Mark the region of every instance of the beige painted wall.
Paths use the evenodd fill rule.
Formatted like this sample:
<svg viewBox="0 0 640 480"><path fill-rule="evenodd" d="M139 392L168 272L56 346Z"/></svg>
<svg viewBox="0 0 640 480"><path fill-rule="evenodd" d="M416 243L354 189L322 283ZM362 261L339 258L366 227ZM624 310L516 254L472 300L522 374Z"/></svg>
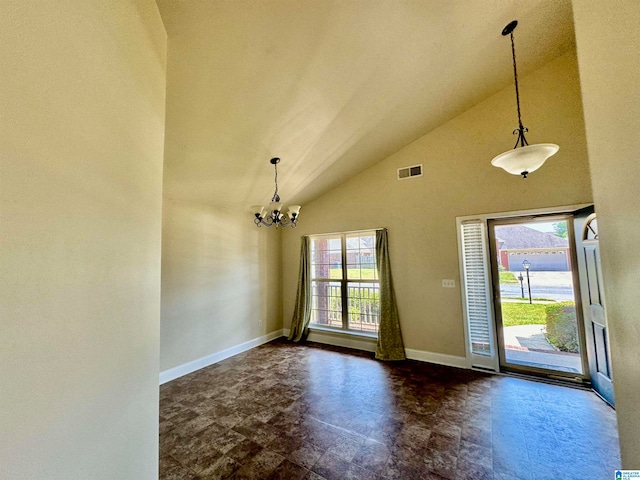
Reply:
<svg viewBox="0 0 640 480"><path fill-rule="evenodd" d="M163 217L161 354L160 370L163 371L249 341L282 328L281 261L281 230L254 227L250 212L239 216L237 210L228 211L165 199Z"/></svg>
<svg viewBox="0 0 640 480"><path fill-rule="evenodd" d="M35 2L4 0L0 9L0 46L3 72L0 76L0 403L0 478L15 480L136 480L157 478L161 204L164 115L166 34L153 0Z"/></svg>
<svg viewBox="0 0 640 480"><path fill-rule="evenodd" d="M553 142L561 145L561 150L543 168L524 180L491 166L489 161L496 155L514 146L511 131L517 126L513 85L508 87L330 192L302 208L298 229L285 232L283 239L283 287L285 328L289 327L295 299L299 259L297 254L301 235L383 227L389 228L390 253L402 330L407 348L459 356L465 356L456 229L456 216L574 204L591 201L591 194L575 51L569 52L521 80L523 122L531 131L528 137L530 143ZM424 176L404 181L396 180L396 168L424 163ZM444 290L441 286L441 279L455 279L457 288Z"/></svg>
<svg viewBox="0 0 640 480"><path fill-rule="evenodd" d="M640 282L640 258L636 243L640 235L640 196L638 186L640 175L640 147L638 141L640 126L640 92L638 88L640 39L640 3L635 0L619 0L610 2L574 1L574 14L589 157L600 236L601 255L606 297L617 413L623 468L640 470L640 417L637 406L640 393L640 363L638 354L640 337L640 298L637 293Z"/></svg>

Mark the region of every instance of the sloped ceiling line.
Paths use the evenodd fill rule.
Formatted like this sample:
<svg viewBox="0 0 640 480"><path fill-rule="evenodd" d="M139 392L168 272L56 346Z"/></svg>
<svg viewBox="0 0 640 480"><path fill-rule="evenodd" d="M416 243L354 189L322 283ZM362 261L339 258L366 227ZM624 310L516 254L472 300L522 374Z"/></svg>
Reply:
<svg viewBox="0 0 640 480"><path fill-rule="evenodd" d="M189 202L240 209L265 201L273 192L273 173L267 160L274 156L281 157L280 184L285 202L303 204L332 189L512 83L509 47L499 33L510 20L518 18L518 69L523 76L574 47L571 5L570 0L492 0L472 2L402 0L347 2L336 0L233 0L184 1L157 0L168 34L168 64L165 158L165 195Z"/></svg>

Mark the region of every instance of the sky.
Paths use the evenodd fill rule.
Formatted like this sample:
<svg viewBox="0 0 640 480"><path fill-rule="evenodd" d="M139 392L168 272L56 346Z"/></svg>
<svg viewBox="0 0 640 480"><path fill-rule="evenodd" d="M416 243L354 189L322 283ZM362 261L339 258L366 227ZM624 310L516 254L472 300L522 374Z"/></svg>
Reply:
<svg viewBox="0 0 640 480"><path fill-rule="evenodd" d="M530 223L522 224L530 228L543 232L549 233L553 233L554 232L553 223L558 223L556 222L534 222Z"/></svg>

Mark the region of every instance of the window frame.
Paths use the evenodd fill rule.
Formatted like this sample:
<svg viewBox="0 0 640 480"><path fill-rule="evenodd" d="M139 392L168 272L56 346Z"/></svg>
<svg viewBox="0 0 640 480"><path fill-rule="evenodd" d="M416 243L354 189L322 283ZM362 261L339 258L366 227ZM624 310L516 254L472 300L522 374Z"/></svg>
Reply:
<svg viewBox="0 0 640 480"><path fill-rule="evenodd" d="M312 273L310 275L310 282L312 293L314 282L333 283L340 283L341 313L342 327L312 323L309 324L309 329L343 333L368 337L377 338L379 329L379 315L380 305L379 292L377 301L378 311L376 329L372 332L350 327L349 308L349 300L358 297L349 297L349 288L350 284L360 284L359 289L364 284L377 285L378 293L380 289L380 282L377 269L377 261L373 263L374 275L373 279L349 279L347 237L350 235L372 234L374 238L374 244L372 248L374 255L374 259L377 259L375 249L375 241L377 229L363 230L309 235L310 242L319 239L329 237L339 237L341 249L341 278L334 278L314 277ZM314 253L310 247L309 252L309 262L312 272L314 264L312 254Z"/></svg>

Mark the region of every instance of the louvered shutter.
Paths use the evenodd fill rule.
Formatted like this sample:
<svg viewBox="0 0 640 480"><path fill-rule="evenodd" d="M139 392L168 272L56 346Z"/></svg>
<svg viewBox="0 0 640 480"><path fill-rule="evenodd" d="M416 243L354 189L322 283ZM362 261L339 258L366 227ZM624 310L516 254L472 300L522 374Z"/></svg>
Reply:
<svg viewBox="0 0 640 480"><path fill-rule="evenodd" d="M478 219L462 223L461 228L462 255L465 293L465 311L468 328L469 344L472 357L476 355L493 357L492 338L492 311L486 253L486 239L484 223ZM494 362L488 362L487 367Z"/></svg>

